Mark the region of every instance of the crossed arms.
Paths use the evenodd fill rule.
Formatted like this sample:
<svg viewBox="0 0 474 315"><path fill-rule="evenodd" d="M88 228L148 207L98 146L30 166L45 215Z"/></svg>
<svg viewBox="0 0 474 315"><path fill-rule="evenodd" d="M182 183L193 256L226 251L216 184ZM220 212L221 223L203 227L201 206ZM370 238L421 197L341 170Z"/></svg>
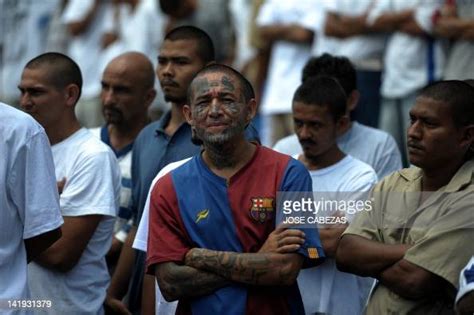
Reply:
<svg viewBox="0 0 474 315"><path fill-rule="evenodd" d="M294 252L304 243L304 232L297 230L290 230L283 227L278 227L269 236L258 253L243 253L216 251L200 248L193 248L187 252L183 266L173 262L167 262L156 265L154 272L163 295L167 302L188 297L207 295L220 288L235 282L253 285L289 285L294 283L303 263L303 256Z"/></svg>
<svg viewBox="0 0 474 315"><path fill-rule="evenodd" d="M440 288L449 289L451 285L444 279L431 272L404 259L405 254L411 245L403 244L385 244L359 236L350 234L345 234L340 240L336 255L337 268L342 271L356 274L362 276L368 276L376 278L385 286L402 297L408 299L415 300L442 293Z"/></svg>

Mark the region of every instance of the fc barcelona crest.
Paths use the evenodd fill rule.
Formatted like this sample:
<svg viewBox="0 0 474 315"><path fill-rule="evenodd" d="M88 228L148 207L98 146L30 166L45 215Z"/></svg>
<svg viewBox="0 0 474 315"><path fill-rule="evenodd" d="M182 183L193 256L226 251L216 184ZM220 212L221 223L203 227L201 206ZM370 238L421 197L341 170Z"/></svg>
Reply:
<svg viewBox="0 0 474 315"><path fill-rule="evenodd" d="M256 221L261 223L265 223L264 222L272 219L274 215L274 207L273 203L274 199L273 198L263 197L260 197L256 198L251 198L252 205L250 211L250 216Z"/></svg>

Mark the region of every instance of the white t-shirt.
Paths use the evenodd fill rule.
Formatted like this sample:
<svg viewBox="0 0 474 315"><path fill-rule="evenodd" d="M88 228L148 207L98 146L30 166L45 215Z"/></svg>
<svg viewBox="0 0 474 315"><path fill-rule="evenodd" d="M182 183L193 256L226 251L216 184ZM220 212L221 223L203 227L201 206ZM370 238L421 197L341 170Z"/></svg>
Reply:
<svg viewBox="0 0 474 315"><path fill-rule="evenodd" d="M66 183L60 198L61 214L66 217L72 217L90 215L104 215L91 238L76 266L66 273L50 270L32 262L29 266L30 279L29 284L33 299L48 299L53 301L53 307L48 310L48 314L66 314L70 313L81 314L99 314L103 313L102 305L105 298L110 279L106 263L105 256L111 245L114 222L119 203L120 185L120 172L116 158L110 148L95 137L89 130L82 128L66 139L52 146L53 157L56 169L56 181L66 178Z"/></svg>
<svg viewBox="0 0 474 315"><path fill-rule="evenodd" d="M266 115L284 113L291 113L291 107L293 95L296 90L301 83L301 73L303 68L310 56L311 48L311 43L303 44L280 40L275 42L272 47L271 56L268 69L268 73L260 109L261 113ZM312 24L314 14L318 13L314 0L290 1L272 0L268 0L261 6L257 19L257 26L269 26L279 24L287 25L296 24L311 30L312 28L307 26Z"/></svg>
<svg viewBox="0 0 474 315"><path fill-rule="evenodd" d="M345 133L339 137L337 141L340 149L344 152L370 165L377 173L379 180L391 173L402 168L401 157L397 144L391 135L383 131L360 124L357 122L353 122L352 127ZM299 154L303 151L296 135L293 134L278 141L272 149L291 156Z"/></svg>
<svg viewBox="0 0 474 315"><path fill-rule="evenodd" d="M169 164L160 170L160 171L153 180L149 190L143 213L135 238L133 245L133 248L146 252L147 251L147 247L149 224L150 195L157 181L166 174L182 165L192 158L187 158L182 160L175 162ZM155 280L155 308L156 314L165 315L172 315L176 313L177 302L167 302L164 298Z"/></svg>
<svg viewBox="0 0 474 315"><path fill-rule="evenodd" d="M389 98L401 98L415 92L429 83L430 73L434 80L441 78L445 60L445 53L440 40L434 40L431 44L427 36L414 36L401 32L394 32L389 36L386 46L384 60L384 70L381 91L382 96ZM369 23L375 21L382 13L398 12L409 9L414 10L417 24L428 34L432 32L432 17L436 11L444 1L442 0L414 0L410 1L402 0L381 0L375 2L373 9L370 12L368 19ZM432 53L430 53L430 44L432 47Z"/></svg>
<svg viewBox="0 0 474 315"><path fill-rule="evenodd" d="M0 103L0 226L0 300L2 304L8 299L26 299L30 296L27 284L27 256L24 243L25 239L34 237L55 229L62 225L63 221L59 208L59 200L54 172L54 166L49 141L42 127L32 118L8 105ZM7 305L2 305L1 314L11 314L6 309Z"/></svg>
<svg viewBox="0 0 474 315"><path fill-rule="evenodd" d="M312 314L316 312L330 314L361 314L374 280L370 278L363 278L352 274L341 272L337 270L334 258L326 258L325 262L317 267L301 270L297 279L306 314ZM361 192L368 191L377 181L377 176L374 170L368 165L348 155L337 163L324 169L309 171L312 178L314 192L325 192L326 199L340 192ZM348 214L347 219L352 219Z"/></svg>

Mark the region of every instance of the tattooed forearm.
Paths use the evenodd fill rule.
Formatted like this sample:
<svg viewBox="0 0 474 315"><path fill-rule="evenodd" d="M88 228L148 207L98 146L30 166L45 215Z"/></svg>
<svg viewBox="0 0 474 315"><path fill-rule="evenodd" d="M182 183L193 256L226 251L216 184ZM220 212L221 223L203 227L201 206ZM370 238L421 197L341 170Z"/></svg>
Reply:
<svg viewBox="0 0 474 315"><path fill-rule="evenodd" d="M302 265L303 259L299 254L252 253L240 253L215 251L198 248L194 248L187 253L186 257L185 264L198 269L208 271L219 275L227 279L238 282L256 285L288 285L294 283Z"/></svg>
<svg viewBox="0 0 474 315"><path fill-rule="evenodd" d="M229 281L218 275L210 272L199 270L189 266L182 266L171 262L161 264L156 267L155 274L161 291L164 297L168 301L172 301L188 297L208 295L217 289L225 286L229 284Z"/></svg>

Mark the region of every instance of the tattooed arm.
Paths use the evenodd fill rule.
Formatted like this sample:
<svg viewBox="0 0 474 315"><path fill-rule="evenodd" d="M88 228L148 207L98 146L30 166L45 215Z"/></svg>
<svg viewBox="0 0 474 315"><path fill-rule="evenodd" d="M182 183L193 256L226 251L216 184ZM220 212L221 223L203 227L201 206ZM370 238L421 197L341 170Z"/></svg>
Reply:
<svg viewBox="0 0 474 315"><path fill-rule="evenodd" d="M196 296L201 296L209 294L220 288L225 286L231 282L218 275L209 272L198 270L189 266L179 265L173 262L168 262L157 265L155 269L155 274L162 294L166 301L170 302L178 299Z"/></svg>
<svg viewBox="0 0 474 315"><path fill-rule="evenodd" d="M237 282L255 285L289 285L294 283L303 263L303 256L295 253L284 254L272 253L243 253L216 251L200 248L193 248L186 254L185 265L201 270L212 272L226 279Z"/></svg>

